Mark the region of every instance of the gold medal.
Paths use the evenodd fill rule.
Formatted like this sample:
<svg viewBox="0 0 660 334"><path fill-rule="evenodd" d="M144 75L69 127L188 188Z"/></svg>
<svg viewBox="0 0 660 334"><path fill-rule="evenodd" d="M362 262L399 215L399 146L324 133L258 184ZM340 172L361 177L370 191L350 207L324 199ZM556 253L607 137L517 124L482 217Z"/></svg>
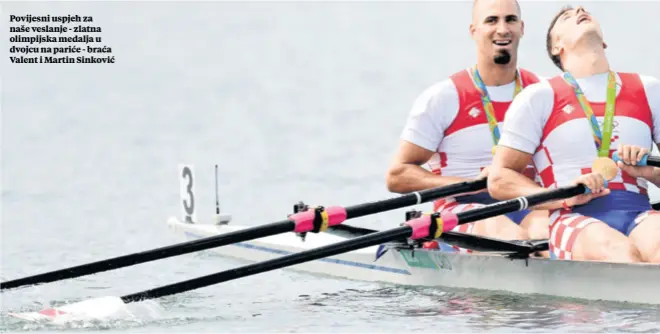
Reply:
<svg viewBox="0 0 660 334"><path fill-rule="evenodd" d="M493 146L491 152L492 150L492 152L493 157L496 153L496 150L497 146Z"/></svg>
<svg viewBox="0 0 660 334"><path fill-rule="evenodd" d="M618 171L618 167L616 163L611 159L607 157L599 157L592 163L592 171L600 174L608 181L613 179L617 175Z"/></svg>

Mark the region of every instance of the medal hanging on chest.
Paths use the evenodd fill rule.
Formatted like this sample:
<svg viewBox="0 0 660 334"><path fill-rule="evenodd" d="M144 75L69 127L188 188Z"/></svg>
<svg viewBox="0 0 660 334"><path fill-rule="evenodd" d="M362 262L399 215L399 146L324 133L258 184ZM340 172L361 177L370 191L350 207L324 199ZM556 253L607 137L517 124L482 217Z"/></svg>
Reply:
<svg viewBox="0 0 660 334"><path fill-rule="evenodd" d="M494 156L496 148L500 138L500 133L497 119L496 119L494 107L487 91L486 86L480 76L476 66L474 66L472 70L472 77L475 87L480 95L484 111L486 115L488 122L493 142L493 146L491 151ZM518 71L516 71L515 82L516 80L515 92L514 90L513 99L522 89L522 85L520 76Z"/></svg>
<svg viewBox="0 0 660 334"><path fill-rule="evenodd" d="M577 82L572 75L566 72L563 76L564 80L573 88L577 99L580 104L591 127L595 146L598 152L598 156L592 164L592 171L600 173L606 180L611 180L618 174L618 168L615 162L609 157L609 153L613 128L613 118L615 110L616 88L616 81L614 72L610 71L608 76L607 95L602 132L600 128L596 117L591 106Z"/></svg>

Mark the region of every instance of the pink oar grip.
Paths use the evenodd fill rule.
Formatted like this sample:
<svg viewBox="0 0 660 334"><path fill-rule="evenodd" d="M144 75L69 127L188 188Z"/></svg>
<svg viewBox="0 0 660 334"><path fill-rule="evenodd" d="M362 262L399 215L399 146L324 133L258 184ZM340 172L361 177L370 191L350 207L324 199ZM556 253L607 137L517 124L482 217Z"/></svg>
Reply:
<svg viewBox="0 0 660 334"><path fill-rule="evenodd" d="M414 219L408 221L403 224L410 226L413 230L412 234L410 238L415 240L421 238L432 237L429 230L432 222L432 215L424 215L424 216ZM458 225L458 219L457 215L450 212L443 212L440 214L442 221L442 231L443 233L451 230Z"/></svg>
<svg viewBox="0 0 660 334"><path fill-rule="evenodd" d="M429 227L431 223L431 217L428 215L424 215L418 218L412 219L403 224L410 226L413 231L410 238L413 239L419 239L427 237L429 233Z"/></svg>
<svg viewBox="0 0 660 334"><path fill-rule="evenodd" d="M289 220L294 221L295 225L294 233L295 232L299 233L303 232L307 232L313 229L313 223L315 215L313 208L303 212L299 212L289 216Z"/></svg>
<svg viewBox="0 0 660 334"><path fill-rule="evenodd" d="M325 209L328 214L329 218L328 226L332 226L341 224L345 221L347 217L347 213L345 208L340 206L332 206Z"/></svg>
<svg viewBox="0 0 660 334"><path fill-rule="evenodd" d="M314 228L314 221L315 213L314 208L310 208L308 211L300 212L289 216L289 220L294 221L296 225L294 231L294 232L299 233L312 231ZM336 206L325 208L325 210L328 215L328 226L338 225L345 221L347 216L346 210L344 207Z"/></svg>
<svg viewBox="0 0 660 334"><path fill-rule="evenodd" d="M447 232L452 230L457 226L459 221L457 215L451 212L441 212L441 217L443 221L443 232Z"/></svg>

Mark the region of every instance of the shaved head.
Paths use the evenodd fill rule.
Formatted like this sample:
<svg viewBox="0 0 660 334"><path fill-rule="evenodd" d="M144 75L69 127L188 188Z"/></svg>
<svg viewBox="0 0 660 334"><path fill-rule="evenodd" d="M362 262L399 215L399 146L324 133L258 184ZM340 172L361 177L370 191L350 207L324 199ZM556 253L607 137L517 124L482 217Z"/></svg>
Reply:
<svg viewBox="0 0 660 334"><path fill-rule="evenodd" d="M472 21L469 29L472 39L477 43L477 49L480 59L489 59L497 65L504 65L515 64L517 57L517 51L520 40L524 34L524 23L521 18L521 10L518 1L514 0L473 0Z"/></svg>
<svg viewBox="0 0 660 334"><path fill-rule="evenodd" d="M500 2L503 0L475 0L473 1L472 14L472 21L474 22L479 19L479 10L481 5L486 3L491 4L494 2ZM517 9L517 13L520 18L521 14L521 9L519 4L517 0L508 0L510 1L514 3L515 3Z"/></svg>

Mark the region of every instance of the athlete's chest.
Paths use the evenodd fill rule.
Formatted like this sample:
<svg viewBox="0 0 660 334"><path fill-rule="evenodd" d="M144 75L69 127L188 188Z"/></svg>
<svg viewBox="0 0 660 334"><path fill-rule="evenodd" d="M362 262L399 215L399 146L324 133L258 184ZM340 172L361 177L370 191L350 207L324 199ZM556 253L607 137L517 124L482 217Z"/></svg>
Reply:
<svg viewBox="0 0 660 334"><path fill-rule="evenodd" d="M572 152L583 152L579 154L597 153L594 133L590 122L584 117L580 118L572 118L554 127L554 129L544 136L542 145L549 148L553 151ZM610 141L610 145L609 150L616 150L621 144L633 145L650 148L652 144L652 131L648 124L637 118L624 115L625 116L614 116L612 120L612 129L609 135ZM602 138L608 137L608 132L603 130L604 117L598 115L597 119Z"/></svg>
<svg viewBox="0 0 660 334"><path fill-rule="evenodd" d="M492 117L499 123L503 122L507 111L511 103L512 102L491 102L489 109L490 115L487 112L484 105L480 99L471 99L471 100L463 102L451 124L445 131L445 136L458 135L470 135L483 130L479 130L485 126L487 127L486 133L490 133L489 121L489 117Z"/></svg>
<svg viewBox="0 0 660 334"><path fill-rule="evenodd" d="M648 105L641 104L637 101L624 95L620 95L613 104L609 105L605 102L590 102L586 107L586 112L582 104L571 94L564 97L556 99L554 107L543 129L543 140L550 137L554 141L558 141L568 145L590 138L593 143L598 130L602 137L610 137L612 148L621 143L639 145L650 145L652 129L652 116ZM591 113L595 117L597 125L593 124Z"/></svg>
<svg viewBox="0 0 660 334"><path fill-rule="evenodd" d="M554 92L554 98L553 107L544 125L542 140L550 139L567 145L576 144L588 137L592 143L599 134L603 138L611 138L612 148L616 147L619 143L638 145L650 145L653 125L651 110L643 92L643 88L638 79L626 76L615 83L615 78L610 73L586 79L579 85L584 93L583 95L575 84L557 77L550 82Z"/></svg>

